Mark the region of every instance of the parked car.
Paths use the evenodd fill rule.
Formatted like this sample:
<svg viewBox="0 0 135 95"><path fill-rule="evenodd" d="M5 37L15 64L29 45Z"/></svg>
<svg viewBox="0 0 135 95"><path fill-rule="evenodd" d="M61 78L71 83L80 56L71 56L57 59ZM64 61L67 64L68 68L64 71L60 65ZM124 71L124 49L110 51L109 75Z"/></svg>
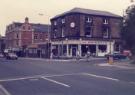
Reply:
<svg viewBox="0 0 135 95"><path fill-rule="evenodd" d="M9 59L17 60L18 58L18 56L14 53L7 53L6 55L5 53L5 58L11 60Z"/></svg>
<svg viewBox="0 0 135 95"><path fill-rule="evenodd" d="M0 58L4 58L4 56L1 52L0 54Z"/></svg>
<svg viewBox="0 0 135 95"><path fill-rule="evenodd" d="M115 52L117 53L110 54L106 54L105 56L108 60L110 58L108 57L113 57L114 60L125 59L127 58L127 56L123 54L119 53Z"/></svg>

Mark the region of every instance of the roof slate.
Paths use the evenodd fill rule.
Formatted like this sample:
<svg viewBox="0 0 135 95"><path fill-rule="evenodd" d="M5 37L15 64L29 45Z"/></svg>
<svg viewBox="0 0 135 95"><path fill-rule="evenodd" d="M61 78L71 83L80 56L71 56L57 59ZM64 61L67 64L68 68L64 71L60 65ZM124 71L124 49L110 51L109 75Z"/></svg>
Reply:
<svg viewBox="0 0 135 95"><path fill-rule="evenodd" d="M105 16L112 17L121 18L121 16L114 14L110 12L104 11L94 10L90 9L78 8L74 8L69 11L63 13L55 16L54 18L56 18L60 16L63 16L70 13L78 13L87 14L101 16Z"/></svg>

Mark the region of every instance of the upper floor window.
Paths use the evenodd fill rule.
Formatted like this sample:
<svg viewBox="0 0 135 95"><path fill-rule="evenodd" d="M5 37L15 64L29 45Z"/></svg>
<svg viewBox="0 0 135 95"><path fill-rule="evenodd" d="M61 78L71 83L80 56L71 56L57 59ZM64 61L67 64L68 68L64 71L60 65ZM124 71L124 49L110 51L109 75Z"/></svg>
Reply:
<svg viewBox="0 0 135 95"><path fill-rule="evenodd" d="M62 26L61 33L62 37L66 36L64 34L65 31L63 27Z"/></svg>
<svg viewBox="0 0 135 95"><path fill-rule="evenodd" d="M34 39L38 39L38 35L36 34L34 34Z"/></svg>
<svg viewBox="0 0 135 95"><path fill-rule="evenodd" d="M92 23L93 20L92 17L87 16L85 21L88 23Z"/></svg>
<svg viewBox="0 0 135 95"><path fill-rule="evenodd" d="M28 26L28 30L32 29L30 28L32 27Z"/></svg>
<svg viewBox="0 0 135 95"><path fill-rule="evenodd" d="M88 37L92 37L92 31L93 31L92 27L86 27L85 30L85 36Z"/></svg>
<svg viewBox="0 0 135 95"><path fill-rule="evenodd" d="M20 35L16 34L16 38L19 38L19 36Z"/></svg>
<svg viewBox="0 0 135 95"><path fill-rule="evenodd" d="M53 37L56 38L57 29L54 29Z"/></svg>
<svg viewBox="0 0 135 95"><path fill-rule="evenodd" d="M103 24L108 24L109 23L109 19L105 18L103 20Z"/></svg>
<svg viewBox="0 0 135 95"><path fill-rule="evenodd" d="M103 38L109 38L109 28L107 27L103 27Z"/></svg>
<svg viewBox="0 0 135 95"><path fill-rule="evenodd" d="M22 30L25 30L25 26L21 27L24 29Z"/></svg>
<svg viewBox="0 0 135 95"><path fill-rule="evenodd" d="M54 21L54 25L57 25L57 21Z"/></svg>
<svg viewBox="0 0 135 95"><path fill-rule="evenodd" d="M40 39L42 39L42 34L40 34Z"/></svg>
<svg viewBox="0 0 135 95"><path fill-rule="evenodd" d="M62 18L61 22L63 23L61 24L65 23L65 18Z"/></svg>

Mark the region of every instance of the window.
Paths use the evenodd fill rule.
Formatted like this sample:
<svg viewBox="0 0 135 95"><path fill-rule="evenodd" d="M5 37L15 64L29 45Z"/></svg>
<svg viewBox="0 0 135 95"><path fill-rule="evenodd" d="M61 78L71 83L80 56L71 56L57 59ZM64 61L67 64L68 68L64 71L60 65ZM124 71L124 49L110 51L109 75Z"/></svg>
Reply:
<svg viewBox="0 0 135 95"><path fill-rule="evenodd" d="M62 19L62 24L66 23L65 22L65 19L63 17Z"/></svg>
<svg viewBox="0 0 135 95"><path fill-rule="evenodd" d="M57 23L58 22L54 21L54 25L57 25Z"/></svg>
<svg viewBox="0 0 135 95"><path fill-rule="evenodd" d="M64 34L65 31L63 27L62 26L61 33L62 37L66 36Z"/></svg>
<svg viewBox="0 0 135 95"><path fill-rule="evenodd" d="M56 38L57 29L54 29L53 37Z"/></svg>
<svg viewBox="0 0 135 95"><path fill-rule="evenodd" d="M22 30L25 30L25 26L21 27L24 29Z"/></svg>
<svg viewBox="0 0 135 95"><path fill-rule="evenodd" d="M40 34L40 39L42 39L42 34Z"/></svg>
<svg viewBox="0 0 135 95"><path fill-rule="evenodd" d="M16 42L16 46L20 45L19 44L17 40Z"/></svg>
<svg viewBox="0 0 135 95"><path fill-rule="evenodd" d="M93 31L92 27L86 27L85 30L85 34L87 37L91 37L92 35L92 31Z"/></svg>
<svg viewBox="0 0 135 95"><path fill-rule="evenodd" d="M103 24L108 24L109 20L106 18L103 19Z"/></svg>
<svg viewBox="0 0 135 95"><path fill-rule="evenodd" d="M32 29L30 28L32 27L28 26L28 30Z"/></svg>
<svg viewBox="0 0 135 95"><path fill-rule="evenodd" d="M98 47L100 53L101 51L102 53L107 51L107 45L99 45L99 49Z"/></svg>
<svg viewBox="0 0 135 95"><path fill-rule="evenodd" d="M109 28L107 27L103 27L103 38L108 38L109 36Z"/></svg>
<svg viewBox="0 0 135 95"><path fill-rule="evenodd" d="M16 38L19 38L19 36L20 35L16 34Z"/></svg>
<svg viewBox="0 0 135 95"><path fill-rule="evenodd" d="M86 16L86 22L88 23L92 23L93 19L92 18L88 16L87 18Z"/></svg>
<svg viewBox="0 0 135 95"><path fill-rule="evenodd" d="M34 34L34 39L38 39L38 35L36 34Z"/></svg>

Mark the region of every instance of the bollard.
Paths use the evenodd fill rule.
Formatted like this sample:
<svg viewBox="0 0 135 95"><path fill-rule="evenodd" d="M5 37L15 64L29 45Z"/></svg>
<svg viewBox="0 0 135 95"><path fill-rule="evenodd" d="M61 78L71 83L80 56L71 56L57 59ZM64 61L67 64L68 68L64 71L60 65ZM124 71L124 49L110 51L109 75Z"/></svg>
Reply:
<svg viewBox="0 0 135 95"><path fill-rule="evenodd" d="M113 56L109 56L108 62L111 66L113 63Z"/></svg>

